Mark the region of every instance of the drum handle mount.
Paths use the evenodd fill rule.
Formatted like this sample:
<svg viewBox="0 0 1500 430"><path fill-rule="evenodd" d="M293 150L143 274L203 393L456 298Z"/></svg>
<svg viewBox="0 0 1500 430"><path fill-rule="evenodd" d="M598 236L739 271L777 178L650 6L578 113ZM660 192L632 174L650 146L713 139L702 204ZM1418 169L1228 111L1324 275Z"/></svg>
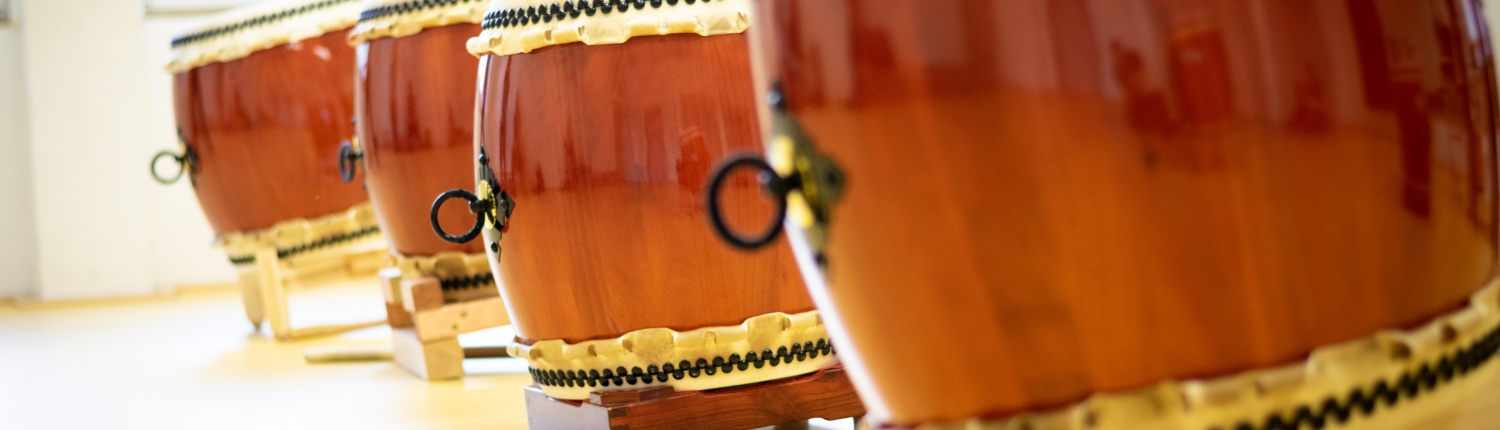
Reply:
<svg viewBox="0 0 1500 430"><path fill-rule="evenodd" d="M488 219L495 229L503 231L515 207L515 203L508 193L499 187L498 182L488 164L488 158L482 146L478 158L477 177L477 193L461 189L453 189L440 194L431 206L430 215L430 223L436 234L445 241L457 244L470 242L480 235ZM470 212L476 214L475 224L462 235L451 235L444 230L439 221L439 213L442 206L449 200L454 198L460 198L467 201Z"/></svg>
<svg viewBox="0 0 1500 430"><path fill-rule="evenodd" d="M357 137L350 141L345 141L340 145L338 159L341 178L345 183L353 182L358 166L362 161L364 154L358 143Z"/></svg>
<svg viewBox="0 0 1500 430"><path fill-rule="evenodd" d="M774 117L772 138L769 145L771 153L778 155L786 173L783 177L768 159L752 155L742 155L729 158L715 168L707 185L705 208L712 228L719 237L734 247L744 250L754 250L772 243L782 231L790 202L795 200L800 227L806 232L815 248L821 248L832 207L837 202L845 185L844 175L831 159L818 151L788 110L780 89L776 85L768 96ZM739 169L752 169L757 173L763 192L776 202L771 223L757 235L747 237L736 233L724 219L724 212L720 204L722 191L729 177Z"/></svg>
<svg viewBox="0 0 1500 430"><path fill-rule="evenodd" d="M783 230L783 223L787 210L787 199L790 192L798 187L798 173L794 172L789 177L781 177L764 158L753 155L740 155L728 159L715 169L707 186L705 206L710 223L717 235L734 247L745 250L754 250L773 242ZM769 194L776 206L769 225L755 236L743 236L735 232L725 221L720 204L720 199L725 182L737 169L746 168L756 171L765 193Z"/></svg>
<svg viewBox="0 0 1500 430"><path fill-rule="evenodd" d="M185 175L191 176L196 172L198 161L198 154L186 141L180 128L178 132L179 148L177 152L166 150L157 153L152 159L149 167L150 173L157 182L168 186L178 181ZM162 176L157 169L157 164L164 158L168 158L178 163L179 171L170 177Z"/></svg>

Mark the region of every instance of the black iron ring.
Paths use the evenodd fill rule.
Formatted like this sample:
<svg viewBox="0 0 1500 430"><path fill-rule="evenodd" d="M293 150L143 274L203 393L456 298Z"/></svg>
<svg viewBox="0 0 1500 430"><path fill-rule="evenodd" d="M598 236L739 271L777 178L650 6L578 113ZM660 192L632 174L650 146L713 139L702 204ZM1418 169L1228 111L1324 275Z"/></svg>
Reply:
<svg viewBox="0 0 1500 430"><path fill-rule="evenodd" d="M476 221L472 228L462 236L453 236L444 231L439 221L439 211L446 201L453 198L461 198L469 202L471 211L481 200L471 192L461 189L454 189L442 193L433 203L430 214L430 222L436 234L445 241L456 244L462 244L474 240L481 233L485 216L482 212L476 212Z"/></svg>
<svg viewBox="0 0 1500 430"><path fill-rule="evenodd" d="M342 180L346 183L352 182L356 173L357 165L357 161L362 159L363 154L359 151L355 151L351 142L346 141L341 144L339 151L339 169Z"/></svg>
<svg viewBox="0 0 1500 430"><path fill-rule="evenodd" d="M161 151L152 158L150 166L151 174L155 180L162 184L171 184L177 182L184 174L188 169L185 162L186 157L177 154L171 151ZM156 166L162 157L168 157L175 161L179 166L179 171L174 175L168 178L160 175L157 171Z"/></svg>
<svg viewBox="0 0 1500 430"><path fill-rule="evenodd" d="M783 183L787 180L778 176L773 168L762 158L749 155L741 155L729 159L716 168L706 191L707 199L705 208L711 224L715 231L723 240L740 249L753 250L764 246L774 241L782 231L787 208L786 198L790 188ZM724 218L719 201L723 186L734 171L741 168L752 168L760 174L766 192L770 193L776 205L774 216L768 226L758 235L751 237L740 236L729 227Z"/></svg>

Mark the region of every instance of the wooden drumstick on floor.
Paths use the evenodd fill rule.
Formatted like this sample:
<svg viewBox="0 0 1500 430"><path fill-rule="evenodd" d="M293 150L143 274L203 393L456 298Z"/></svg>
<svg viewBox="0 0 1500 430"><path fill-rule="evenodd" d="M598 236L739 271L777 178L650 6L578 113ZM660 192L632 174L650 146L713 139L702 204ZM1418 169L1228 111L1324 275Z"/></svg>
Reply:
<svg viewBox="0 0 1500 430"><path fill-rule="evenodd" d="M345 346L314 347L305 350L304 357L307 363L329 363L363 361L389 361L393 359L393 347L388 345L361 347ZM492 347L464 347L464 358L510 358L505 346L494 346Z"/></svg>

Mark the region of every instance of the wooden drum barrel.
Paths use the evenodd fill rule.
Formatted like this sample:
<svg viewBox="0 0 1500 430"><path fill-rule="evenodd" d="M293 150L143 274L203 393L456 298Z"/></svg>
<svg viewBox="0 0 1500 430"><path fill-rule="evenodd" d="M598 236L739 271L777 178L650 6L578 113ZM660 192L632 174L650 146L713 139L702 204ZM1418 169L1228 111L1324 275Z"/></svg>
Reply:
<svg viewBox="0 0 1500 430"><path fill-rule="evenodd" d="M720 246L700 216L704 198L702 182L717 161L730 154L760 147L747 38L749 1L647 2L567 2L503 0L493 2L481 36L470 41L469 51L481 57L477 121L478 197L468 195L482 211L484 242L519 339L511 354L528 359L536 382L550 397L584 399L589 393L670 385L679 390L704 390L790 377L837 364L819 317L799 277L788 245L748 258ZM739 210L757 209L754 184L746 181L743 194L726 205Z"/></svg>
<svg viewBox="0 0 1500 430"><path fill-rule="evenodd" d="M760 86L768 97L769 165L748 161L720 170L716 178L774 169L773 192L789 196L787 224L805 277L875 424L992 425L996 428L1322 428L1324 421L1399 422L1463 393L1493 372L1500 301L1496 291L1496 90L1491 42L1476 0L1225 1L1133 0L759 0L756 17ZM547 176L520 174L508 189L525 190Z"/></svg>
<svg viewBox="0 0 1500 430"><path fill-rule="evenodd" d="M446 243L432 233L428 215L434 195L473 183L472 163L475 85L479 61L466 51L466 41L480 33L480 23L489 3L485 0L459 0L426 3L421 0L366 0L349 41L356 48L355 101L359 147L343 162L345 178L352 181L357 166L363 165L365 182L377 216L404 278L436 277L443 281L445 297L454 301L498 294L480 243L456 244ZM461 224L469 216L465 209L454 206L440 216L451 225Z"/></svg>
<svg viewBox="0 0 1500 430"><path fill-rule="evenodd" d="M194 27L172 40L172 60L167 68L173 75L175 117L185 151L176 157L190 177L205 215L238 266L253 263L249 242L273 242L289 256L375 236L378 231L364 204L366 195L359 185L340 182L336 154L342 141L352 138L354 52L345 41L347 29L356 22L357 0L302 0L263 3L232 10ZM307 228L301 228L293 244L277 225L299 224L303 227L310 221L316 234L304 238Z"/></svg>

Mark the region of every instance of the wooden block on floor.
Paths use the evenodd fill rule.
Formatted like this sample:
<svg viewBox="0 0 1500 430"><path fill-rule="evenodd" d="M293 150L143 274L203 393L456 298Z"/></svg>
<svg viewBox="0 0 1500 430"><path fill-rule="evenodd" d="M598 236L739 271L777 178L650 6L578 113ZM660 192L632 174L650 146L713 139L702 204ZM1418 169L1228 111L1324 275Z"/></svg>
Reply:
<svg viewBox="0 0 1500 430"><path fill-rule="evenodd" d="M448 338L453 338L460 334L506 325L510 323L503 299L499 296L473 301L451 304L434 309L413 313L413 322L420 339L427 342Z"/></svg>
<svg viewBox="0 0 1500 430"><path fill-rule="evenodd" d="M401 269L394 267L390 267L381 270L378 274L379 287L385 303L388 325L393 328L408 328L413 326L411 313L403 307L401 287L402 280Z"/></svg>
<svg viewBox="0 0 1500 430"><path fill-rule="evenodd" d="M411 312L406 311L400 304L385 302L387 318L387 324L392 328L412 328L414 325Z"/></svg>
<svg viewBox="0 0 1500 430"><path fill-rule="evenodd" d="M632 395L620 393L600 393L599 398L586 402L551 399L536 387L525 387L529 428L534 430L677 429L711 429L734 430L793 424L817 417L830 420L861 416L866 412L840 366L798 378L704 392L678 392L661 399L663 392L658 389L638 390L639 402L631 402ZM608 405L594 404L595 400Z"/></svg>
<svg viewBox="0 0 1500 430"><path fill-rule="evenodd" d="M401 304L406 311L414 313L443 307L444 303L440 282L437 278L429 277L401 280Z"/></svg>
<svg viewBox="0 0 1500 430"><path fill-rule="evenodd" d="M402 277L401 270L396 267L389 267L379 271L377 276L379 280L380 290L385 302L395 304L399 306L402 302L401 295L401 285Z"/></svg>
<svg viewBox="0 0 1500 430"><path fill-rule="evenodd" d="M464 352L455 337L432 342L422 342L412 329L392 328L393 357L396 363L417 376L426 380L437 380L458 378L464 374L463 366Z"/></svg>

